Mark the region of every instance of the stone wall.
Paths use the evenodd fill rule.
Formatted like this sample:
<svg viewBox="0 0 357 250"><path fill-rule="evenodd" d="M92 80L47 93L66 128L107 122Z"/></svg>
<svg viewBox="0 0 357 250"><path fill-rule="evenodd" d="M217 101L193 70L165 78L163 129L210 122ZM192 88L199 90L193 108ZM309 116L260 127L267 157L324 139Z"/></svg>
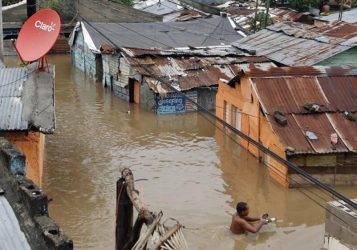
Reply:
<svg viewBox="0 0 357 250"><path fill-rule="evenodd" d="M337 202L339 201L332 201L327 203L326 220L325 227L325 231L328 237L332 237L338 240L343 244L352 249L356 249L357 243L357 211L346 206L343 201ZM357 199L352 200L357 204Z"/></svg>
<svg viewBox="0 0 357 250"><path fill-rule="evenodd" d="M48 210L48 198L45 192L39 188L30 180L24 177L26 173L25 160L26 162L25 156L3 137L0 137L0 186L5 192L4 196L10 204L15 213L20 225L21 229L24 233L32 249L51 249L72 250L73 248L73 243L71 239L67 237L57 224L49 217Z"/></svg>

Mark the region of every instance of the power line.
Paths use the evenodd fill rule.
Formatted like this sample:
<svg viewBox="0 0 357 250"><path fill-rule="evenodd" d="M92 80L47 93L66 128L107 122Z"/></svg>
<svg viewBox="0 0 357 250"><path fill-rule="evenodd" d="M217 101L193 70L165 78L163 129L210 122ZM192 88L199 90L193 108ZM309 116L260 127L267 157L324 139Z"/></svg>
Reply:
<svg viewBox="0 0 357 250"><path fill-rule="evenodd" d="M342 200L347 204L353 208L357 210L357 204L352 201L335 190L326 184L322 183L302 169L290 162L286 160L281 157L258 142L254 140L247 135L240 131L217 116L196 102L194 100L175 88L166 80L154 74L148 66L141 64L137 59L136 61L137 63L155 79L167 85L169 89L185 98L195 105L198 109L198 112L202 112L207 114L218 121L223 125L227 127L235 133L242 138L246 140L255 146L264 153L267 154L279 162L298 173L306 179L313 183L320 188L324 189L332 195ZM93 28L99 33L106 39L114 45L115 45L111 40L111 39L106 36L84 19L85 22ZM135 60L134 58L131 59Z"/></svg>
<svg viewBox="0 0 357 250"><path fill-rule="evenodd" d="M285 178L286 177L288 178L295 183L299 185L298 186L297 190L303 194L312 201L319 206L339 219L347 225L348 225L348 223L322 205L317 201L310 196L305 192L300 189L302 189L304 184L295 180L292 176L288 175L287 175L280 170L274 167L269 163L265 163L269 170L273 171L274 172L281 177ZM224 128L221 128L211 121L204 115L200 113L199 114L214 126L218 129L226 136L232 140L235 143L240 146L240 143L235 140L232 136L225 132ZM326 199L319 194L305 188L306 191L309 192L318 197L324 202L326 203L330 201ZM328 195L328 194L325 190L321 189L320 190L323 194ZM336 201L342 205L345 205L338 200Z"/></svg>

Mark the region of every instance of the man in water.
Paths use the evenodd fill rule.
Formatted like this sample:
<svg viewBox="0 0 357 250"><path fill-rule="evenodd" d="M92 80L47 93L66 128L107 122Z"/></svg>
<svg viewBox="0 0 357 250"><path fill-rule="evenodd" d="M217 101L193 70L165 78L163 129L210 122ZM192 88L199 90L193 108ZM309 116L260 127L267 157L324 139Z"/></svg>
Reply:
<svg viewBox="0 0 357 250"><path fill-rule="evenodd" d="M230 229L234 234L242 234L246 232L256 233L260 230L263 225L267 224L267 218L256 218L250 217L248 216L249 212L249 208L247 203L243 202L239 202L236 207L236 213L232 216L232 220L231 224ZM251 224L251 222L258 222L256 221L260 221L254 225Z"/></svg>

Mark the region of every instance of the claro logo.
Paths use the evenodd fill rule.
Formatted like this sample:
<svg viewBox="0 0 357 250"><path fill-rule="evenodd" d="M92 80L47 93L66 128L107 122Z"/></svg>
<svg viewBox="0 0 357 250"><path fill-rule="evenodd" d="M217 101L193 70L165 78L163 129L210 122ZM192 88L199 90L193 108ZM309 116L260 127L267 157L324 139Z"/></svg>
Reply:
<svg viewBox="0 0 357 250"><path fill-rule="evenodd" d="M51 25L46 24L43 22L39 20L38 19L35 23L35 27L39 29L43 30L47 32L50 32L55 31L55 27L57 25L51 22Z"/></svg>

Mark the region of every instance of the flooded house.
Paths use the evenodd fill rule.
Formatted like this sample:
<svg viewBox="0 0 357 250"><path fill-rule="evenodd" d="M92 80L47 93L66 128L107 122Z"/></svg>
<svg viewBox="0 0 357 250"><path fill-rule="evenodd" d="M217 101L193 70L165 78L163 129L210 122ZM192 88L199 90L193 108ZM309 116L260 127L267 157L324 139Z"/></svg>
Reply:
<svg viewBox="0 0 357 250"><path fill-rule="evenodd" d="M294 22L283 22L272 25L256 33L232 43L232 45L238 48L249 52L254 55L265 56L280 66L303 66L322 65L326 66L351 65L357 65L357 24L352 24L341 21L318 27Z"/></svg>
<svg viewBox="0 0 357 250"><path fill-rule="evenodd" d="M236 77L229 80L220 80L215 104L223 108L216 109L216 115L281 157L295 164L313 176L325 183L335 185L357 185L357 128L357 69L352 67L331 67L315 66L293 67L275 67L264 69L252 65L249 69L238 72ZM269 156L247 141L240 139L239 143L268 166L270 175L283 186L290 187L300 186L309 184L292 171Z"/></svg>
<svg viewBox="0 0 357 250"><path fill-rule="evenodd" d="M19 68L8 68L2 67L0 70L0 136L4 137L26 156L26 175L40 187L42 184L42 178L44 154L45 134L50 134L54 132L55 126L54 91L54 67L49 67L48 71L38 71L35 65Z"/></svg>
<svg viewBox="0 0 357 250"><path fill-rule="evenodd" d="M102 82L104 86L109 86L118 97L130 102L138 102L139 86L132 75L136 73L131 68L122 50L126 48L147 49L155 49L191 48L228 45L234 41L244 37L235 31L229 19L225 17L216 17L184 22L154 23L86 23L82 22L78 23L71 37L70 42L73 65L84 72L89 76Z"/></svg>

